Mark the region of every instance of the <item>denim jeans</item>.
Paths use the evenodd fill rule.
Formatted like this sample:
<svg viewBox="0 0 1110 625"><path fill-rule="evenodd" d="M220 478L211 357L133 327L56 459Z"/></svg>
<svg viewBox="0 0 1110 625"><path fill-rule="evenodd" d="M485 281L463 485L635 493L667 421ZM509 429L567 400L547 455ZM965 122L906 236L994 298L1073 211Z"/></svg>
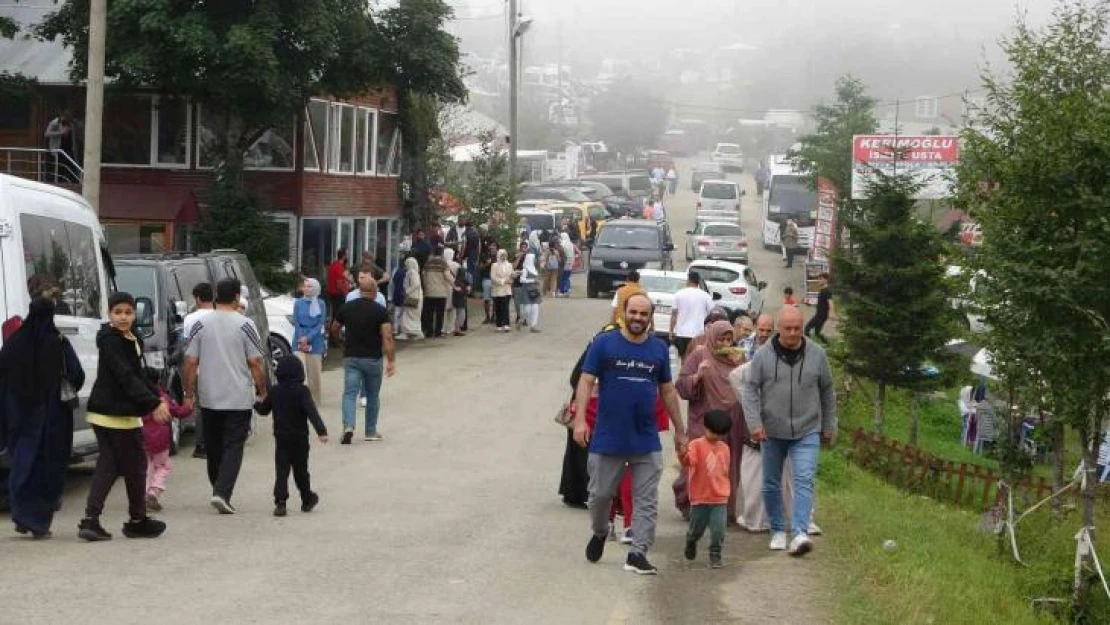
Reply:
<svg viewBox="0 0 1110 625"><path fill-rule="evenodd" d="M356 423L355 408L360 391L364 393L367 400L365 415L365 431L367 435L376 433L380 405L379 394L383 376L383 360L379 358L359 358L349 357L344 359L344 389L342 405L343 432L354 431Z"/></svg>
<svg viewBox="0 0 1110 625"><path fill-rule="evenodd" d="M571 279L572 271L568 269L563 269L559 277L559 286L558 291L563 294L571 292Z"/></svg>
<svg viewBox="0 0 1110 625"><path fill-rule="evenodd" d="M763 466L763 496L772 532L786 532L781 491L781 482L784 463L788 457L791 463L793 499L790 535L807 534L813 503L814 480L817 467L820 444L820 432L814 432L799 439L785 439L771 438L764 440L761 447Z"/></svg>

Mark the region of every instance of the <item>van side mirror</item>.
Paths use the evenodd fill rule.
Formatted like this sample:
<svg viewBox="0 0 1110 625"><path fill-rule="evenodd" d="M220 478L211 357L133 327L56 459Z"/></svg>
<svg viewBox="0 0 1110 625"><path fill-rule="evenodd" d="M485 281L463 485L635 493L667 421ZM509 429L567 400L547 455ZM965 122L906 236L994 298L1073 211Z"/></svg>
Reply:
<svg viewBox="0 0 1110 625"><path fill-rule="evenodd" d="M712 294L712 298L715 302L722 299L722 297L721 293L717 292L713 292Z"/></svg>
<svg viewBox="0 0 1110 625"><path fill-rule="evenodd" d="M767 286L767 282L765 281L758 281L757 286L758 290L764 290Z"/></svg>
<svg viewBox="0 0 1110 625"><path fill-rule="evenodd" d="M153 302L149 297L138 297L135 301L135 320L134 324L136 328L140 329L142 336L152 336L154 332L155 319L154 321L155 310Z"/></svg>
<svg viewBox="0 0 1110 625"><path fill-rule="evenodd" d="M672 243L666 243L663 248L664 251L668 252L672 252L675 248L674 244Z"/></svg>

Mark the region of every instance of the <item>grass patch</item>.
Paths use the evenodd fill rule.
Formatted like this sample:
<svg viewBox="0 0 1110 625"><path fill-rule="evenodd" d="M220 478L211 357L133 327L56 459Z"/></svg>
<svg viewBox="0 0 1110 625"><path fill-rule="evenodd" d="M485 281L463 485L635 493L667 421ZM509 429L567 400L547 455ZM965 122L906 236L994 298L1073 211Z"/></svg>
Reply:
<svg viewBox="0 0 1110 625"><path fill-rule="evenodd" d="M834 622L850 624L919 623L1005 623L1015 625L1054 622L1030 611L1030 595L1023 581L1024 571L997 556L994 537L976 530L980 516L944 506L926 498L905 494L849 463L839 452L824 455L820 471L819 519L830 537L821 544L834 563L828 571L836 600ZM897 542L898 547L889 553L882 546L888 538Z"/></svg>

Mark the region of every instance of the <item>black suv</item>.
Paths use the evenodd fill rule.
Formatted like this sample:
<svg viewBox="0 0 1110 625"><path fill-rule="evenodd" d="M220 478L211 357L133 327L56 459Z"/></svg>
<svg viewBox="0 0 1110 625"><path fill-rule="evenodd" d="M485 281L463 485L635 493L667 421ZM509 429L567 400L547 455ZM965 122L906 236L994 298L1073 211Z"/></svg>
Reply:
<svg viewBox="0 0 1110 625"><path fill-rule="evenodd" d="M243 285L242 295L248 301L246 316L254 322L261 335L269 338L270 357L267 361L272 372L274 353L289 353L283 339L271 336L260 285L245 255L234 250L216 250L208 253L172 252L156 254L123 254L114 256L118 289L132 294L137 300L136 328L142 335L145 347L144 356L146 365L161 372L163 384L178 401L182 398L183 390L177 358L182 339L182 326L185 315L196 307L191 291L198 283L207 282L213 285L223 278L237 278ZM171 452L176 452L181 431L184 424L174 419Z"/></svg>
<svg viewBox="0 0 1110 625"><path fill-rule="evenodd" d="M587 278L587 296L594 299L602 292L611 292L625 281L630 270L649 269L673 270L672 254L674 247L668 223L651 220L622 218L605 222L600 226L596 240L590 254Z"/></svg>

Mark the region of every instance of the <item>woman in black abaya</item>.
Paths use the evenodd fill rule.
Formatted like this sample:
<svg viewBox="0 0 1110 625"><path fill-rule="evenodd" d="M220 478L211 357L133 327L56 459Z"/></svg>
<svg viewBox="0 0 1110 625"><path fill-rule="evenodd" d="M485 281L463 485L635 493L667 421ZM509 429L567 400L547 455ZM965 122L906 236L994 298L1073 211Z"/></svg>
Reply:
<svg viewBox="0 0 1110 625"><path fill-rule="evenodd" d="M54 512L62 494L66 470L71 454L73 430L72 408L61 400L63 374L76 392L84 383L84 372L72 347L60 334L54 323L55 304L50 300L38 297L31 304L29 312L21 327L0 348L0 448L7 447L11 466L8 485L12 519L17 532L40 538L49 536Z"/></svg>

